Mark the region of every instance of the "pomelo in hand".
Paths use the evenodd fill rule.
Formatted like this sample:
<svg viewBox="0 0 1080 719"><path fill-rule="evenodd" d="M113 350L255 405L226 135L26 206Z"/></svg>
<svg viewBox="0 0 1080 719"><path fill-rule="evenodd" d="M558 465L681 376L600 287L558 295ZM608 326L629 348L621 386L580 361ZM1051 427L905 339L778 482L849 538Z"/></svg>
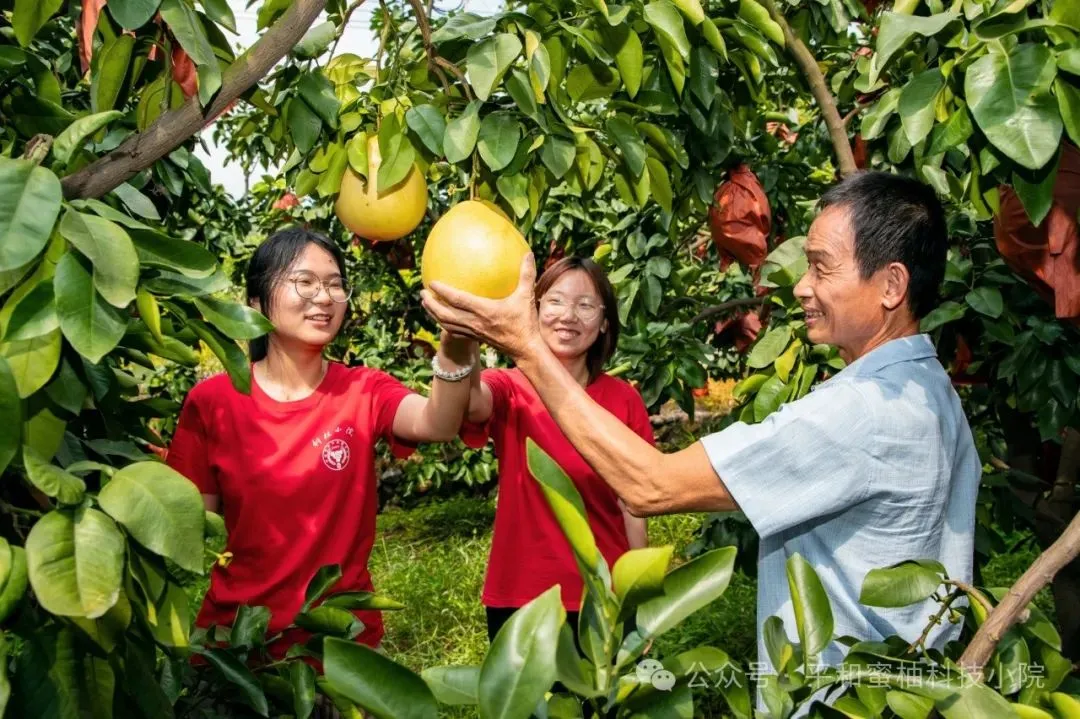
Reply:
<svg viewBox="0 0 1080 719"><path fill-rule="evenodd" d="M472 294L492 299L501 299L510 295L517 287L521 263L530 250L522 234L499 208L487 202L471 200L459 203L442 216L432 229L427 239L421 260L422 282L428 289L434 280Z"/></svg>
<svg viewBox="0 0 1080 719"><path fill-rule="evenodd" d="M406 178L391 188L383 189L377 187L378 170L381 164L377 135L372 135L368 140L367 148L369 168L367 181L348 167L343 177L334 213L350 231L363 238L377 242L397 240L408 235L420 224L426 211L428 195L425 178L414 164Z"/></svg>

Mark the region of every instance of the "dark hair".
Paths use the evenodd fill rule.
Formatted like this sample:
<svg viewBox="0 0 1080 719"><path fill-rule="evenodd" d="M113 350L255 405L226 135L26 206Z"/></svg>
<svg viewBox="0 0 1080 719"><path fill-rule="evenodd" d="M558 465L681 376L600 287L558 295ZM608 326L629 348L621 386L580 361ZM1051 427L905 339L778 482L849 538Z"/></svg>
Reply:
<svg viewBox="0 0 1080 719"><path fill-rule="evenodd" d="M249 261L246 274L246 290L248 303L257 299L262 313L269 318L273 293L278 283L309 244L314 244L332 255L342 276L346 274L344 257L339 248L323 235L300 226L294 226L275 232L256 249ZM249 342L249 355L252 362L258 361L266 357L268 349L268 335L264 335Z"/></svg>
<svg viewBox="0 0 1080 719"><path fill-rule="evenodd" d="M607 330L599 335L586 352L586 364L589 374L589 380L593 381L602 371L604 366L614 353L617 345L620 328L616 293L604 270L591 259L578 257L564 257L546 269L537 283L535 290L535 296L538 307L541 298L566 273L575 270L582 270L588 274L603 305L603 316L607 323Z"/></svg>
<svg viewBox="0 0 1080 719"><path fill-rule="evenodd" d="M908 292L909 306L916 318L922 318L936 306L939 288L944 278L948 246L948 236L944 210L933 189L913 179L877 171L856 173L846 178L823 195L819 203L819 210L834 206L847 209L854 232L854 253L862 278L867 279L890 263L899 262L906 266L910 275Z"/></svg>

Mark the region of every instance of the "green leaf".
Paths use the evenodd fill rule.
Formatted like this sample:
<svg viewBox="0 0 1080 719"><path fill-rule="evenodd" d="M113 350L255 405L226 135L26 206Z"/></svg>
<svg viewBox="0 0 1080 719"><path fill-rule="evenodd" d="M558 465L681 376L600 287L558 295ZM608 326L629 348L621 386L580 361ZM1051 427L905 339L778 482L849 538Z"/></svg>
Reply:
<svg viewBox="0 0 1080 719"><path fill-rule="evenodd" d="M881 16L877 38L876 53L872 59L869 80L871 86L875 85L881 72L893 56L902 49L917 35L925 37L933 37L951 25L959 16L955 13L941 13L928 17L892 12L883 12Z"/></svg>
<svg viewBox="0 0 1080 719"><path fill-rule="evenodd" d="M305 59L314 59L319 57L327 50L334 39L338 28L332 21L326 21L310 28L293 49L292 53L297 57Z"/></svg>
<svg viewBox="0 0 1080 719"><path fill-rule="evenodd" d="M681 623L689 616L708 605L723 595L730 581L734 566L736 551L735 547L725 547L707 552L668 573L664 581L664 594L640 604L637 613L637 631L644 640L656 638Z"/></svg>
<svg viewBox="0 0 1080 719"><path fill-rule="evenodd" d="M432 41L436 44L444 43L455 39L466 38L470 40L476 40L490 33L496 27L497 17L485 17L465 12L450 17L447 22L432 34Z"/></svg>
<svg viewBox="0 0 1080 719"><path fill-rule="evenodd" d="M55 307L53 286L51 282L41 281L29 293L19 300L10 316L3 337L8 342L31 339L51 333L59 327L59 322ZM15 302L13 298L8 302Z"/></svg>
<svg viewBox="0 0 1080 719"><path fill-rule="evenodd" d="M11 22L15 32L15 36L21 46L25 47L29 46L35 35L57 11L63 4L62 0L16 0Z"/></svg>
<svg viewBox="0 0 1080 719"><path fill-rule="evenodd" d="M621 605L620 619L624 619L640 604L664 593L664 579L673 551L672 545L663 547L649 547L632 550L622 555L616 562L612 570L612 578L613 590Z"/></svg>
<svg viewBox="0 0 1080 719"><path fill-rule="evenodd" d="M557 179L562 179L572 166L576 155L576 150L573 142L557 135L550 135L545 138L544 144L541 148L540 156L543 163Z"/></svg>
<svg viewBox="0 0 1080 719"><path fill-rule="evenodd" d="M482 102L473 100L465 109L460 116L448 122L443 142L446 160L451 163L458 163L468 158L472 153L476 143L480 127L480 122L478 114Z"/></svg>
<svg viewBox="0 0 1080 719"><path fill-rule="evenodd" d="M516 217L521 218L528 212L529 208L528 192L529 180L525 175L517 174L512 176L503 175L499 176L496 182L496 186L501 196L505 198L513 210Z"/></svg>
<svg viewBox="0 0 1080 719"><path fill-rule="evenodd" d="M238 609L229 635L229 644L234 647L245 649L263 645L272 612L265 606L257 606L241 605Z"/></svg>
<svg viewBox="0 0 1080 719"><path fill-rule="evenodd" d="M118 470L99 493L98 501L103 510L115 519L143 546L161 556L169 558L185 570L199 574L203 574L202 549L204 532L205 512L200 492L193 483L171 468L159 462L136 462Z"/></svg>
<svg viewBox="0 0 1080 719"><path fill-rule="evenodd" d="M107 41L95 54L91 77L91 110L96 113L108 111L114 108L122 90L127 76L135 41L134 36L127 34L121 34Z"/></svg>
<svg viewBox="0 0 1080 719"><path fill-rule="evenodd" d="M188 318L186 322L188 327L207 345L223 364L235 389L243 394L250 394L251 384L251 368L248 358L240 348L233 342L225 338L198 320Z"/></svg>
<svg viewBox="0 0 1080 719"><path fill-rule="evenodd" d="M1012 185L1030 220L1036 227L1040 226L1049 213L1054 201L1054 193L1061 155L1057 155L1053 161L1034 174L1020 169L1014 170L1012 177Z"/></svg>
<svg viewBox="0 0 1080 719"><path fill-rule="evenodd" d="M644 52L640 36L627 25L616 29L606 35L614 38L612 42L616 65L628 95L631 99L635 98L641 86L644 69Z"/></svg>
<svg viewBox="0 0 1080 719"><path fill-rule="evenodd" d="M627 167L635 178L641 177L645 167L645 162L647 155L644 142L628 118L617 115L606 122L606 129L608 134L621 151Z"/></svg>
<svg viewBox="0 0 1080 719"><path fill-rule="evenodd" d="M480 101L487 101L502 77L522 51L522 44L516 35L501 33L471 46L466 55L467 68L466 75Z"/></svg>
<svg viewBox="0 0 1080 719"><path fill-rule="evenodd" d="M199 654L218 670L230 683L239 689L248 703L260 716L266 717L270 714L267 700L259 682L249 668L235 656L226 649L206 648L199 650Z"/></svg>
<svg viewBox="0 0 1080 719"><path fill-rule="evenodd" d="M965 107L954 112L946 123L937 125L931 133L929 147L926 154L930 157L941 154L965 144L974 132L974 127L972 123L970 114Z"/></svg>
<svg viewBox="0 0 1080 719"><path fill-rule="evenodd" d="M665 212L671 213L673 209L673 192L670 178L666 169L660 161L652 157L647 157L646 162L649 171L650 193Z"/></svg>
<svg viewBox="0 0 1080 719"><path fill-rule="evenodd" d="M25 265L36 257L47 243L60 208L62 193L60 183L55 174L48 170L34 165L31 161L0 158L0 239L0 271L14 270Z"/></svg>
<svg viewBox="0 0 1080 719"><path fill-rule="evenodd" d="M137 252L139 262L143 265L178 272L187 277L199 279L212 277L217 267L216 257L202 246L192 241L176 239L152 230L132 230L129 234ZM218 291L211 286L207 286L206 293Z"/></svg>
<svg viewBox="0 0 1080 719"><path fill-rule="evenodd" d="M686 74L685 60L674 45L663 36L659 36L657 39L663 57L677 95L681 95L685 84Z"/></svg>
<svg viewBox="0 0 1080 719"><path fill-rule="evenodd" d="M887 691L886 698L887 705L901 719L927 719L934 707L933 700L928 698L896 690Z"/></svg>
<svg viewBox="0 0 1080 719"><path fill-rule="evenodd" d="M408 126L420 139L426 148L436 156L443 156L443 140L446 130L447 124L442 114L433 105L425 104L410 108L406 113L405 119Z"/></svg>
<svg viewBox="0 0 1080 719"><path fill-rule="evenodd" d="M514 69L505 82L505 88L523 114L540 124L544 119L540 117L537 101L528 76L520 70Z"/></svg>
<svg viewBox="0 0 1080 719"><path fill-rule="evenodd" d="M447 705L475 706L479 701L479 688L480 666L445 666L430 668L425 670L420 674L436 699L440 704Z"/></svg>
<svg viewBox="0 0 1080 719"><path fill-rule="evenodd" d="M921 319L920 328L921 332L930 332L947 323L961 319L965 314L965 306L952 301L947 301Z"/></svg>
<svg viewBox="0 0 1080 719"><path fill-rule="evenodd" d="M78 150L86 139L114 120L124 115L118 111L107 111L82 117L69 125L56 138L52 147L53 156L60 162L66 164L70 159L73 153Z"/></svg>
<svg viewBox="0 0 1080 719"><path fill-rule="evenodd" d="M781 47L785 47L785 39L780 25L774 21L764 6L754 0L739 0L738 17L746 22L760 32L771 41Z"/></svg>
<svg viewBox="0 0 1080 719"><path fill-rule="evenodd" d="M206 13L207 17L215 23L224 27L234 33L237 32L235 17L231 8L230 8L228 0L199 0Z"/></svg>
<svg viewBox="0 0 1080 719"><path fill-rule="evenodd" d="M308 583L305 593L305 601L302 608L306 612L320 598L340 580L342 576L341 566L337 564L330 564L319 568Z"/></svg>
<svg viewBox="0 0 1080 719"><path fill-rule="evenodd" d="M675 5L668 0L655 0L644 7L644 18L653 28L659 37L666 39L673 47L684 61L689 60L690 44L685 31L682 17Z"/></svg>
<svg viewBox="0 0 1080 719"><path fill-rule="evenodd" d="M917 75L905 85L901 91L898 106L903 128L909 142L913 147L927 137L934 125L936 101L937 96L945 86L945 80L939 68L933 68Z"/></svg>
<svg viewBox="0 0 1080 719"><path fill-rule="evenodd" d="M696 46L691 54L690 85L691 92L701 103L705 109L709 109L717 94L718 76L719 71L716 55L708 48L701 46Z"/></svg>
<svg viewBox="0 0 1080 719"><path fill-rule="evenodd" d="M367 646L329 636L324 642L323 659L325 676L335 690L379 719L406 717L413 719L436 719L438 715L437 703L426 683L410 670Z"/></svg>
<svg viewBox="0 0 1080 719"><path fill-rule="evenodd" d="M327 77L320 72L310 72L301 76L296 86L299 96L329 128L333 129L337 128L337 118L340 107L340 103L334 91L334 85Z"/></svg>
<svg viewBox="0 0 1080 719"><path fill-rule="evenodd" d="M787 325L782 325L770 329L755 345L747 360L748 367L758 369L771 365L783 352L791 340L791 327Z"/></svg>
<svg viewBox="0 0 1080 719"><path fill-rule="evenodd" d="M139 259L128 233L118 225L104 218L67 209L59 225L60 234L93 264L93 286L113 307L124 308L135 299L139 275Z"/></svg>
<svg viewBox="0 0 1080 719"><path fill-rule="evenodd" d="M560 629L566 618L561 599L560 588L557 584L515 612L497 633L481 667L478 692L480 718L485 719L505 719L522 716L539 702L555 681L557 673L556 656Z"/></svg>
<svg viewBox="0 0 1080 719"><path fill-rule="evenodd" d="M1080 144L1080 90L1060 77L1054 81L1054 88L1064 126L1070 139L1076 144Z"/></svg>
<svg viewBox="0 0 1080 719"><path fill-rule="evenodd" d="M883 134L889 120L898 107L901 90L895 88L882 95L862 117L860 126L861 134L864 140L876 139Z"/></svg>
<svg viewBox="0 0 1080 719"><path fill-rule="evenodd" d="M15 429L0 433L0 472L4 471L19 450L20 438L18 428L22 426L22 404L19 397L18 388L15 376L8 362L0 356L0 422L6 427Z"/></svg>
<svg viewBox="0 0 1080 719"><path fill-rule="evenodd" d="M790 388L780 376L774 375L766 380L754 398L753 409L755 421L761 421L781 406L788 395Z"/></svg>
<svg viewBox="0 0 1080 719"><path fill-rule="evenodd" d="M646 309L650 314L654 315L658 312L661 301L662 301L663 291L657 278L651 275L649 275L643 278L641 287L643 294L643 299Z"/></svg>
<svg viewBox="0 0 1080 719"><path fill-rule="evenodd" d="M248 340L262 336L273 330L273 324L256 309L234 302L205 297L192 299L205 319L231 339Z"/></svg>
<svg viewBox="0 0 1080 719"><path fill-rule="evenodd" d="M352 613L343 609L322 605L300 613L294 617L293 622L298 627L314 634L337 636L349 639L356 637L364 628L363 623Z"/></svg>
<svg viewBox="0 0 1080 719"><path fill-rule="evenodd" d="M577 559L586 571L592 571L602 561L590 526L582 497L573 483L559 465L530 438L526 440L527 462L529 471L537 481L563 532L566 536Z"/></svg>
<svg viewBox="0 0 1080 719"><path fill-rule="evenodd" d="M804 653L808 661L819 654L832 640L833 628L833 616L829 599L817 574L811 565L800 554L796 553L787 560L787 574L797 629Z"/></svg>
<svg viewBox="0 0 1080 719"><path fill-rule="evenodd" d="M290 680L293 696L293 710L297 719L307 719L311 714L315 704L315 673L311 666L301 661L295 661L290 664L289 668Z"/></svg>
<svg viewBox="0 0 1080 719"><path fill-rule="evenodd" d="M364 610L395 611L405 609L405 605L387 597L378 595L371 592L355 591L353 592L345 592L329 595L321 605L344 609L349 611Z"/></svg>
<svg viewBox="0 0 1080 719"><path fill-rule="evenodd" d="M287 117L290 133L297 149L302 154L306 155L312 150L317 140L322 127L322 120L300 96L291 100L287 107Z"/></svg>
<svg viewBox="0 0 1080 719"><path fill-rule="evenodd" d="M161 644L171 647L189 647L189 634L191 622L190 613L190 602L183 588L174 582L168 581L160 598L156 601L152 615L147 617L154 638Z"/></svg>
<svg viewBox="0 0 1080 719"><path fill-rule="evenodd" d="M0 355L6 358L10 370L15 380L18 394L22 398L29 397L43 387L53 375L59 363L62 343L60 330L57 329L45 335L28 340L12 341L0 345Z"/></svg>
<svg viewBox="0 0 1080 719"><path fill-rule="evenodd" d="M859 600L862 604L877 607L905 607L928 599L942 584L942 578L937 570L914 561L906 561L887 568L872 569L864 579Z"/></svg>
<svg viewBox="0 0 1080 719"><path fill-rule="evenodd" d="M976 311L993 319L1000 317L1004 308L1004 302L1001 292L996 287L978 287L967 294L965 300L969 306Z"/></svg>
<svg viewBox="0 0 1080 719"><path fill-rule="evenodd" d="M207 104L211 95L220 87L220 69L212 46L207 36L201 20L193 7L183 0L161 0L160 11L161 17L172 32L176 39L198 68L200 102ZM213 88L206 88L207 83L211 84Z"/></svg>
<svg viewBox="0 0 1080 719"><path fill-rule="evenodd" d="M161 217L156 207L148 197L127 183L123 183L111 190L132 213L144 218L160 222Z"/></svg>
<svg viewBox="0 0 1080 719"><path fill-rule="evenodd" d="M1028 43L1017 46L1009 55L990 53L974 61L965 73L965 95L977 124L993 145L1019 164L1031 170L1037 170L1051 160L1058 148L1063 127L1057 106L1049 91L1056 72L1053 54L1049 48L1041 44Z"/></svg>
<svg viewBox="0 0 1080 719"><path fill-rule="evenodd" d="M109 0L107 7L110 14L122 28L133 30L141 27L151 20L158 8L162 0Z"/></svg>
<svg viewBox="0 0 1080 719"><path fill-rule="evenodd" d="M76 350L91 362L96 364L118 344L127 326L127 316L106 301L94 288L91 272L77 255L69 251L59 261L54 279L54 288L60 327L64 335Z"/></svg>
<svg viewBox="0 0 1080 719"><path fill-rule="evenodd" d="M123 536L112 520L103 513L91 508L81 508L73 512L55 510L42 517L31 529L26 541L26 550L28 577L36 597L44 609L56 615L92 618L100 617L116 603L120 592L125 548Z"/></svg>
<svg viewBox="0 0 1080 719"><path fill-rule="evenodd" d="M71 505L79 505L85 495L86 486L83 480L65 471L42 457L28 446L23 448L23 462L28 478L33 485L47 496L56 498L60 504Z"/></svg>
<svg viewBox="0 0 1080 719"><path fill-rule="evenodd" d="M513 159L517 151L523 129L520 123L511 116L503 113L494 113L485 117L480 127L479 136L477 147L481 157L493 172L498 172L507 166Z"/></svg>
<svg viewBox="0 0 1080 719"><path fill-rule="evenodd" d="M971 719L975 717L1006 717L1015 716L1012 706L1002 696L985 684L968 683L951 697L935 702L936 707L945 719Z"/></svg>

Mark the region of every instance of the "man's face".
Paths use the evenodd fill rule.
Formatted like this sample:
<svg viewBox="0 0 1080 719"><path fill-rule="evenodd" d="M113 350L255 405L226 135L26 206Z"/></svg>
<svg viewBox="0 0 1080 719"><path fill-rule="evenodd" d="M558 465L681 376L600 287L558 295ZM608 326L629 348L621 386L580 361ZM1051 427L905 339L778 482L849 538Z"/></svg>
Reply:
<svg viewBox="0 0 1080 719"><path fill-rule="evenodd" d="M795 287L795 295L804 308L809 339L816 344L831 344L837 346L845 360L850 361L864 353L865 349L884 328L887 313L883 302L886 282L881 271L865 281L860 274L854 252L854 230L846 207L831 206L822 212L812 224L804 247L810 268Z"/></svg>

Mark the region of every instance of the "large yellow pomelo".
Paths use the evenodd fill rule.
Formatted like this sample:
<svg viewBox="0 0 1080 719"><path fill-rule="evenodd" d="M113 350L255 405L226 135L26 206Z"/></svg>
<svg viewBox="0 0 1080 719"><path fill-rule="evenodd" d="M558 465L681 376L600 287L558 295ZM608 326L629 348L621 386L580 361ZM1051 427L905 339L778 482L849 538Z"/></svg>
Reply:
<svg viewBox="0 0 1080 719"><path fill-rule="evenodd" d="M469 200L455 205L436 223L427 239L421 260L422 280L425 287L430 287L431 282L438 281L472 294L493 299L504 299L516 289L522 260L531 251L524 237L499 209L491 209L486 202Z"/></svg>
<svg viewBox="0 0 1080 719"><path fill-rule="evenodd" d="M345 226L360 237L373 241L395 241L410 234L422 222L428 199L426 181L414 164L405 179L393 187L383 190L377 188L377 173L381 164L377 136L369 137L367 148L369 165L368 182L349 167L344 175L335 208L336 215Z"/></svg>

